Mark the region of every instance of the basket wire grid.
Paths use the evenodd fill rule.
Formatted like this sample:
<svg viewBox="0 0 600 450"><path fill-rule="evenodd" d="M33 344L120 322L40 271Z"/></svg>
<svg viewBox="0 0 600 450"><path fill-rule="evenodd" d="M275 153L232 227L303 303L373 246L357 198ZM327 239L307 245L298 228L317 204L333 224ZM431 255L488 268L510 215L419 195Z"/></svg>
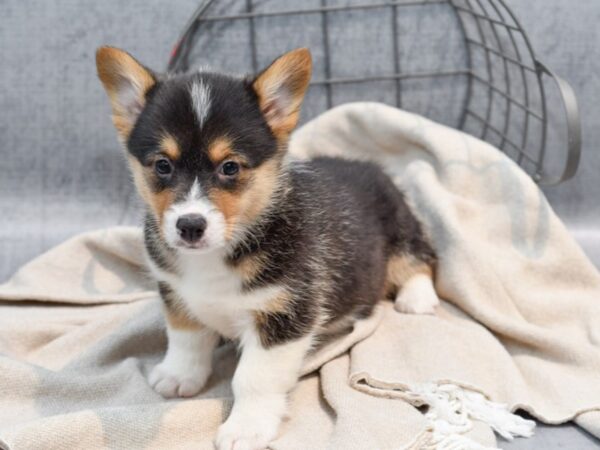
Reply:
<svg viewBox="0 0 600 450"><path fill-rule="evenodd" d="M242 60L225 63L233 70L247 69L255 72L260 68L258 55L275 41L267 39L261 47L257 25L266 20L286 20L285 27L292 27L290 20L301 20L299 26L303 26L307 17L319 21L319 28L311 28L311 42L320 44L321 77L315 76L311 84L311 90L319 89L320 106L310 109L309 114L315 115L340 103L336 90L348 85L361 91L360 99L369 100L376 82L381 101L431 116L419 105L406 105L405 97L412 92L410 83L427 80L430 85L418 89L430 93L443 84L447 92L439 97L449 104L438 108L445 111L455 108L454 118L441 117L440 121L445 122L491 143L506 153L520 165L540 184L553 185L569 179L575 174L580 160L581 136L579 112L575 96L570 86L536 59L530 41L516 17L503 0L425 0L340 2L335 0L318 0L314 2L286 2L271 0L205 0L199 6L186 26L172 52L168 67L171 72L188 71L197 59L213 60L216 52L201 52L208 47L216 48L213 44L228 33L237 35L237 45L250 56L245 68ZM417 8L443 8L443 21L454 23L462 48L454 48L453 67L440 67L437 63L426 69L413 70L407 62L424 58L423 54L403 60L401 56L409 50L401 48L407 20L413 20L408 12ZM388 59L392 65L370 67L367 59L356 66L367 70L347 70L343 76L335 75L336 61L334 55L335 34L332 25L339 31L340 14L345 23L367 20L366 14L376 12L380 20L386 20L391 35ZM545 168L549 117L545 75L555 81L566 114L567 144L566 162L558 175L550 175ZM372 30L381 41L383 30ZM295 46L306 46L304 42L294 41ZM193 54L199 52L202 56L194 58ZM204 45L200 38L204 33ZM226 24L224 28L213 27Z"/></svg>

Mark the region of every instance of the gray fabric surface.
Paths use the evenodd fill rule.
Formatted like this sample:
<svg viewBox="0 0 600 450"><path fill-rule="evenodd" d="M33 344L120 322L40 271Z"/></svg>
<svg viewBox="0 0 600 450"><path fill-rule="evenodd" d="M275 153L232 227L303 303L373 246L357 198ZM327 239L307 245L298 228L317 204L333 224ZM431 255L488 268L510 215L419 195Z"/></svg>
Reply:
<svg viewBox="0 0 600 450"><path fill-rule="evenodd" d="M96 46L106 43L126 48L152 68L164 68L170 48L198 2L194 0L180 0L176 5L159 1L103 2L29 1L3 0L0 34L3 62L0 68L0 129L3 175L0 179L0 202L4 215L0 228L0 279L5 279L20 265L35 255L79 231L121 223L135 223L139 213L109 118L109 107L95 75L93 57ZM600 136L597 94L600 90L600 80L591 74L598 73L600 32L595 24L600 17L600 4L593 0L578 0L577 5L557 0L521 2L510 1L529 33L540 59L571 82L579 97L584 123L584 152L580 170L576 178L556 188L547 188L546 193L558 213L572 228L594 260L600 261L600 235L596 226L600 213L597 203L600 187L595 175L600 169L600 157L594 148ZM421 20L400 20L404 65L411 64L416 71L437 60L439 68L451 66L445 55L456 53L456 22L440 12L424 15ZM368 23L353 22L351 15L331 23L334 75L345 76L365 66L370 70L386 70L387 58L352 49L363 41L379 43L376 31L382 19L375 15ZM313 48L316 64L315 77L321 77L323 71L321 43L313 40L310 26L291 28L274 26L273 20L256 24L259 32L266 27L275 37L270 41L260 40L259 63L264 64L274 55L296 44L308 44ZM406 107L439 120L455 115L445 110L456 106L454 89L426 91L416 82L403 84ZM334 93L335 103L356 99L385 100L390 99L390 82L375 82L359 87L347 87ZM247 71L250 62L231 57L230 45L215 49L208 45L203 60L217 67ZM305 118L323 109L323 88L314 88L309 96ZM549 146L562 150L565 141L551 141ZM558 121L562 112L557 103L552 110ZM232 37L220 30L228 39L244 40L244 34ZM361 64L363 58L373 58L374 64Z"/></svg>
<svg viewBox="0 0 600 450"><path fill-rule="evenodd" d="M141 213L109 117L109 105L94 72L94 48L105 43L125 48L152 68L164 69L171 46L199 1L181 0L176 3L156 0L114 1L0 0L0 55L0 150L2 157L0 183L0 281L7 279L22 263L68 237L82 231L111 225L136 223ZM600 194L600 153L595 150L600 138L600 78L595 75L600 71L600 28L600 3L596 0L536 0L526 1L507 0L528 32L540 59L569 81L578 94L583 120L584 144L582 163L576 178L560 186L544 189L551 203L598 266L600 262L600 208L597 201ZM445 56L461 50L454 47L456 24L434 8L416 20L400 20L404 63L419 69L421 64L436 63L440 69L453 62ZM383 47L390 44L377 34L382 19L375 14L367 21L356 21L352 14L331 23L334 75L347 76L359 70L387 69L388 59L361 49L366 41ZM309 45L313 50L318 78L323 76L323 54L310 24L293 28L268 20L256 25L269 33L260 41L259 63L266 63L272 56L294 45ZM416 82L403 84L406 107L450 123L460 86L444 90L437 86L426 88ZM536 439L509 444L505 448L597 448L600 444L572 427L542 429ZM226 28L215 32L232 41L218 49L212 40L207 42L203 59L215 66L236 70L248 70L249 59L232 58L234 46L246 38L242 35L229 35ZM335 103L363 99L389 101L390 82L373 82L356 89L348 87L334 93ZM323 108L323 88L315 88L310 95L304 116L309 117ZM563 141L551 139L552 166L560 166ZM561 125L561 107L556 102L550 112L555 124ZM233 2L221 1L223 9ZM269 6L259 0L257 8Z"/></svg>

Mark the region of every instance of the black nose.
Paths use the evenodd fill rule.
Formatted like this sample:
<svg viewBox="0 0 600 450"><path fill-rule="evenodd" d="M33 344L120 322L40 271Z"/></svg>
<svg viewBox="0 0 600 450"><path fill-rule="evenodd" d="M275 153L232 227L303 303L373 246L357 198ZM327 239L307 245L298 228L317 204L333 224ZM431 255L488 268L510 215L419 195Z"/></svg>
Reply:
<svg viewBox="0 0 600 450"><path fill-rule="evenodd" d="M180 237L185 241L189 243L193 243L199 240L205 231L207 224L206 219L202 216L198 214L187 214L178 218L176 224Z"/></svg>

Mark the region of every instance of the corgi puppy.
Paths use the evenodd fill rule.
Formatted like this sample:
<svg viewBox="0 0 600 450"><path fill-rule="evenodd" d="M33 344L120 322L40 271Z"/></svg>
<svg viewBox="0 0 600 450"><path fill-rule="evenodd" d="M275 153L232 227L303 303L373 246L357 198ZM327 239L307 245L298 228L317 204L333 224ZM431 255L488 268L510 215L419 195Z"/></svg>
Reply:
<svg viewBox="0 0 600 450"><path fill-rule="evenodd" d="M300 163L285 157L288 140L299 119L300 107L311 76L311 57L308 49L298 49L282 55L255 77L237 77L206 71L158 76L122 50L104 46L97 51L97 72L111 102L114 125L124 146L136 187L147 206L144 231L148 262L163 300L169 346L163 361L150 372L149 384L164 397L191 397L200 392L211 373L213 352L221 337L237 341L241 354L232 382L235 406L215 437L218 450L263 449L275 438L286 409L286 395L294 387L305 356L322 338L349 328L356 321L369 316L377 302L391 292L397 292L396 305L403 312L431 313L438 301L431 281L436 258L418 222L393 183L375 164L322 157Z"/></svg>

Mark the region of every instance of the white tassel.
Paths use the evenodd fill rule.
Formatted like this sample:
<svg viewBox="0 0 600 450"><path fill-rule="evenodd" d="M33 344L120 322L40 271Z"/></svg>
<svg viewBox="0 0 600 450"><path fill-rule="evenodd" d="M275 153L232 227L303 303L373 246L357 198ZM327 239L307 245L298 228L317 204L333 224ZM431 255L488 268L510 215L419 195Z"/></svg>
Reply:
<svg viewBox="0 0 600 450"><path fill-rule="evenodd" d="M488 400L479 392L465 390L461 390L465 407L469 412L470 416L487 424L496 432L505 439L511 441L515 437L530 437L534 435L535 421L528 420L510 412L506 404L495 403Z"/></svg>
<svg viewBox="0 0 600 450"><path fill-rule="evenodd" d="M415 386L410 390L405 392L403 397L416 407L427 405L428 409L425 415L431 424L432 432L432 439L426 450L494 450L483 446L462 435L473 428L472 419L476 419L488 425L503 438L510 440L517 436L522 437L531 437L536 423L511 413L506 405L492 402L487 399L480 393L459 387L453 384L441 384L427 383Z"/></svg>

